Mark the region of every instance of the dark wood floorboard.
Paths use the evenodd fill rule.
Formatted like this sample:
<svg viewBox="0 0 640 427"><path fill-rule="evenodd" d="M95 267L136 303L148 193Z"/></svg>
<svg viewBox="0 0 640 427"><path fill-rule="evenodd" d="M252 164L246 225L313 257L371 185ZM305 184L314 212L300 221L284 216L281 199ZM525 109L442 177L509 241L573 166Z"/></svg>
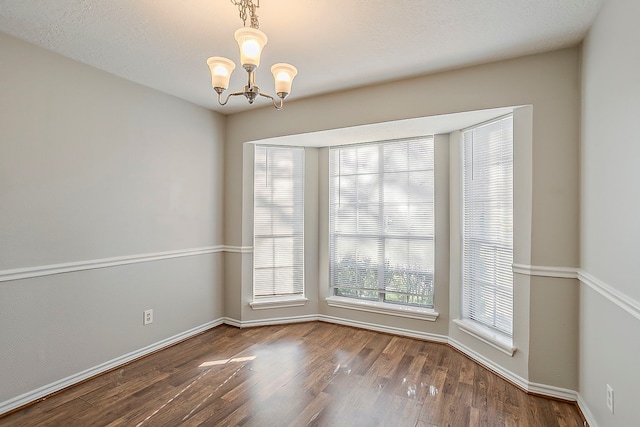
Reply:
<svg viewBox="0 0 640 427"><path fill-rule="evenodd" d="M176 345L75 386L0 419L0 426L258 426L367 426L421 427L464 426L582 427L583 422L575 405L529 395L445 345L319 322L241 329L223 325Z"/></svg>

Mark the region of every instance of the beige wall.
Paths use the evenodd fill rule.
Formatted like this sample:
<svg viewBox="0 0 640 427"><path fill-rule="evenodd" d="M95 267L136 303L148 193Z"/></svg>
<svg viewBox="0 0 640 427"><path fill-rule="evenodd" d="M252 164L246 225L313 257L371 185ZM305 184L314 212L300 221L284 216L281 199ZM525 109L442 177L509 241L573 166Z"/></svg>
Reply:
<svg viewBox="0 0 640 427"><path fill-rule="evenodd" d="M0 413L4 402L222 317L222 253L212 253L128 264L117 261L123 257L205 248L222 244L223 144L225 125L223 116L73 61L8 36L0 35L2 62L0 69L0 380ZM120 265L14 280L4 280L16 269L40 271L48 266L71 263L76 271L79 262L94 262L108 259ZM142 327L142 314L145 309L154 309L154 324Z"/></svg>
<svg viewBox="0 0 640 427"><path fill-rule="evenodd" d="M530 145L530 209L529 213L530 243L524 252L533 266L578 267L578 235L579 53L577 47L553 52L323 96L289 103L281 113L267 108L231 115L227 122L225 186L225 244L251 246L251 239L244 233L241 220L243 213L243 146L245 142L281 136L403 119L507 106L531 105L533 113L531 125L533 139ZM524 340L514 358L506 359L492 348L468 336L456 335L456 339L470 350L532 383L540 383L571 390L577 389L577 371L566 364L576 360L576 335L577 311L563 309L572 306L578 298L577 281L550 277L537 277L531 281L528 277L517 279L517 293L522 296L515 322L531 333L518 335L516 341ZM456 304L447 291L449 276L436 277L436 310L443 314L435 323L328 307L320 297L319 313L358 322L441 336L457 334L450 325L449 307ZM225 284L235 294L247 295L251 292L242 276L242 259L250 259L250 254L227 254ZM246 296L231 302L233 315L248 316ZM284 309L261 313L262 319L287 317L294 311ZM322 298L327 293L321 270L319 289ZM326 189L319 181L321 206ZM546 299L558 302L550 307L540 302ZM555 318L557 326L551 331L546 328ZM437 167L446 167L448 160L441 158ZM320 235L326 232L320 219ZM253 312L249 320L258 319ZM558 353L556 345L563 343ZM321 149L320 164L324 162ZM450 184L442 182L444 189Z"/></svg>
<svg viewBox="0 0 640 427"><path fill-rule="evenodd" d="M638 355L640 351L640 269L638 242L640 238L640 141L638 137L637 122L640 115L640 51L637 47L640 33L636 18L640 15L640 3L635 0L607 0L584 42L582 76L582 139L581 162L582 179L581 222L581 254L582 282L580 293L580 380L579 393L591 412L593 423L603 426L624 426L637 425L640 419ZM614 414L609 413L605 400L607 383L614 389Z"/></svg>

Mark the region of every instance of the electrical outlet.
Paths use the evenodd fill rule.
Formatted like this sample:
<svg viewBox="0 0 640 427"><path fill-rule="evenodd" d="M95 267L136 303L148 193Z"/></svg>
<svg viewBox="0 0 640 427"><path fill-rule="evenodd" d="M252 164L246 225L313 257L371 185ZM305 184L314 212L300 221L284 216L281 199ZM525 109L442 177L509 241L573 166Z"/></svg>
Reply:
<svg viewBox="0 0 640 427"><path fill-rule="evenodd" d="M152 323L153 321L153 310L151 309L147 310L146 309L143 313L143 325L147 325Z"/></svg>
<svg viewBox="0 0 640 427"><path fill-rule="evenodd" d="M614 392L612 388L608 383L607 385L607 392L606 399L607 407L613 415L614 411Z"/></svg>

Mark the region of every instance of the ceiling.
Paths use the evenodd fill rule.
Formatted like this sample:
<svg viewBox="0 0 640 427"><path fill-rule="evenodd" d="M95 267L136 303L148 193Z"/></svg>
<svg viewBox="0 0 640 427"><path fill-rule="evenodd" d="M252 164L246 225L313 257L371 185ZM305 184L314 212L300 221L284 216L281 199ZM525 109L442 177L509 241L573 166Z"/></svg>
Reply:
<svg viewBox="0 0 640 427"><path fill-rule="evenodd" d="M273 79L269 70L274 62L289 62L299 69L288 101L346 89L576 45L582 40L604 0L331 0L261 0L258 12L260 27L269 37L255 81L263 91L273 94ZM206 62L208 56L225 56L237 63L238 54L233 32L242 25L237 8L228 0L23 0L0 0L0 31L124 78L226 114L251 108L243 97L234 97L225 108L218 106ZM230 90L240 90L246 83L246 73L238 66L231 79ZM255 104L266 105L266 98Z"/></svg>

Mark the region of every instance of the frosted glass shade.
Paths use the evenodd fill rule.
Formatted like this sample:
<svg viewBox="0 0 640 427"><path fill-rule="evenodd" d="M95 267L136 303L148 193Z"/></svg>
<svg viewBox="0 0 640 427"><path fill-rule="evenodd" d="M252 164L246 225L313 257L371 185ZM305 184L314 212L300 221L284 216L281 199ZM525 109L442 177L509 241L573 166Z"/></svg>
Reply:
<svg viewBox="0 0 640 427"><path fill-rule="evenodd" d="M231 73L235 68L235 64L229 59L222 57L211 57L207 59L207 63L210 69L212 81L212 87L224 90L228 89Z"/></svg>
<svg viewBox="0 0 640 427"><path fill-rule="evenodd" d="M259 66L262 49L266 44L268 39L265 33L257 29L248 27L244 27L237 30L234 35L239 47L241 65L244 67L256 68Z"/></svg>
<svg viewBox="0 0 640 427"><path fill-rule="evenodd" d="M271 71L274 77L275 83L275 90L276 94L282 98L286 97L291 91L292 82L294 78L297 74L297 69L293 66L289 64L283 63L278 63L271 66ZM284 93L284 96L279 95Z"/></svg>

